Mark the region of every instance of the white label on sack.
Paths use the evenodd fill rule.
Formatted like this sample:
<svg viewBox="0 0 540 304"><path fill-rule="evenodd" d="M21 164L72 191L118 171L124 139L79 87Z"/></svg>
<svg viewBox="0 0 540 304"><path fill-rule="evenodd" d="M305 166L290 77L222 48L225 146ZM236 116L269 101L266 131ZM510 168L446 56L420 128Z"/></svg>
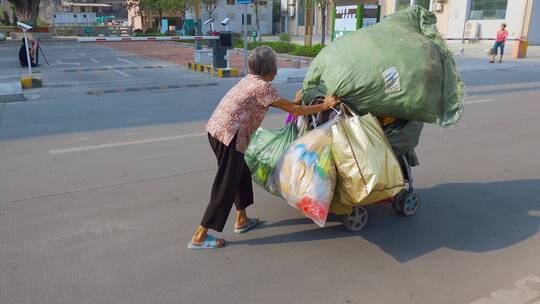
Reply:
<svg viewBox="0 0 540 304"><path fill-rule="evenodd" d="M396 67L392 67L385 70L382 74L383 78L385 82L385 92L386 94L398 92L400 91L400 82L399 73Z"/></svg>

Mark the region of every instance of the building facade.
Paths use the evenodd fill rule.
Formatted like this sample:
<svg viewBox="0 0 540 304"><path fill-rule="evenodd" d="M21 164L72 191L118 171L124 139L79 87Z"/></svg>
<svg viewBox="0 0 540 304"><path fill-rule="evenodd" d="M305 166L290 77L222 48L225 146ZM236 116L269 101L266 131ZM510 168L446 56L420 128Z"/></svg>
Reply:
<svg viewBox="0 0 540 304"><path fill-rule="evenodd" d="M256 30L256 23L255 12L252 5L248 5L248 11L246 16L244 16L244 9L243 5L237 5L235 0L220 0L218 6L212 14L214 21L213 27L215 31L222 31L227 30L235 32L242 32L244 21L247 25L248 31ZM156 14L146 16L143 23L136 7L129 10L128 19L129 24L135 30L142 30L144 26L146 29L151 28L157 28L159 21ZM261 7L259 17L261 35L272 34L272 1L269 1L267 6ZM168 19L169 31L180 30L183 22L183 15L179 12L163 12L163 18ZM185 20L194 20L194 15L193 11L186 11ZM202 9L202 21L204 22L210 19L208 12ZM229 18L229 24L225 27L220 22L226 18ZM209 32L211 27L203 25L203 32Z"/></svg>
<svg viewBox="0 0 540 304"><path fill-rule="evenodd" d="M519 39L523 36L527 36L528 44L540 44L540 1L526 0L435 0L431 1L421 0L381 0L381 13L383 17L415 4L423 6L435 13L438 20L438 28L442 35L451 41L460 41L464 38L476 40L494 39L501 23L506 23L510 39Z"/></svg>
<svg viewBox="0 0 540 304"><path fill-rule="evenodd" d="M460 41L464 38L483 41L494 38L501 23L506 23L510 33L509 38L518 39L523 36L527 36L528 44L540 44L540 0L377 0L373 1L367 0L350 1L346 0L337 0L337 5L374 4L378 3L381 7L381 19L389 15L412 5L419 5L434 12L437 16L439 32L450 41ZM304 0L281 0L281 31L294 35L303 35L305 18ZM320 35L322 27L321 11L315 7L313 29L314 35ZM327 13L327 32L329 37L332 29L332 23L333 1L331 1Z"/></svg>
<svg viewBox="0 0 540 304"><path fill-rule="evenodd" d="M305 0L280 0L281 2L280 31L294 35L304 35L305 31L305 15L306 11L305 6ZM329 0L326 12L326 34L329 38L331 36L334 6L345 6L362 4L370 6L377 5L379 4L379 0L339 0L335 1ZM321 35L323 26L323 13L318 5L314 5L313 10L313 35Z"/></svg>
<svg viewBox="0 0 540 304"><path fill-rule="evenodd" d="M240 5L236 4L235 0L220 0L217 8L213 13L212 17L215 21L214 28L217 31L226 30L226 28L230 31L237 32L243 32L243 22L247 20L247 27L249 31L256 30L256 23L255 12L252 6L248 5L247 18L244 17L244 5ZM267 35L272 34L272 1L268 1L267 5L261 8L259 15L260 29L262 35ZM208 13L203 8L202 15L203 22L209 19ZM220 22L226 18L229 18L230 22L225 28ZM207 26L203 31L210 30Z"/></svg>

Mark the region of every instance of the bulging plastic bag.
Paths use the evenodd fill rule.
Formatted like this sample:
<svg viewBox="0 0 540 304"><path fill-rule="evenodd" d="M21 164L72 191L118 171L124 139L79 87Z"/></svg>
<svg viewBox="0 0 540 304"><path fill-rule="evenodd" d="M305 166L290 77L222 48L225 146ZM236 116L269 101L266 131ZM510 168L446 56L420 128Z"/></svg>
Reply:
<svg viewBox="0 0 540 304"><path fill-rule="evenodd" d="M272 187L292 206L300 210L304 215L312 220L321 227L325 225L334 191L337 175L332 153L332 127L337 121L332 120L312 130L292 143L282 156L275 168L271 179Z"/></svg>
<svg viewBox="0 0 540 304"><path fill-rule="evenodd" d="M358 113L364 114L371 113L376 116L390 116L415 121L438 124L442 126L448 126L458 122L463 112L463 100L465 96L465 88L453 58L453 54L437 31L437 20L435 14L419 6L413 6L388 16L375 25L364 28L336 40L321 50L311 63L305 78L302 90L304 105L318 96L336 95Z"/></svg>
<svg viewBox="0 0 540 304"><path fill-rule="evenodd" d="M269 179L275 166L286 149L297 137L298 133L296 125L296 121L293 120L282 128L274 131L267 130L260 128L251 136L250 143L245 153L245 161L252 174L252 180L260 186L272 194L276 194L269 183Z"/></svg>

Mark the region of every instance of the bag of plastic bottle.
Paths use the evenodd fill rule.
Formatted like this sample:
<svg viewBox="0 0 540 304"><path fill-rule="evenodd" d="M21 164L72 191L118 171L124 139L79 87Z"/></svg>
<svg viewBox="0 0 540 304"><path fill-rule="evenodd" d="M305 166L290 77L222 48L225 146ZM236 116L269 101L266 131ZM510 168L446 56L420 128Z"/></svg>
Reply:
<svg viewBox="0 0 540 304"><path fill-rule="evenodd" d="M322 228L325 224L334 192L337 175L332 153L332 127L337 121L332 120L307 133L292 143L284 153L275 168L270 181L274 189L292 206L296 208Z"/></svg>

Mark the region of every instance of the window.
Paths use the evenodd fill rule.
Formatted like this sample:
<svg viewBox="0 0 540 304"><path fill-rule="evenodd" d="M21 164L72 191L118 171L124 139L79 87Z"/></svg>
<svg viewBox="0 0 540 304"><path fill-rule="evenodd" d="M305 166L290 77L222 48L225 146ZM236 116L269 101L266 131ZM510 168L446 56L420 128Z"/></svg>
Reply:
<svg viewBox="0 0 540 304"><path fill-rule="evenodd" d="M247 25L251 25L252 23L251 24L252 19L252 15L250 14L248 14L247 17ZM242 25L244 25L244 14L242 14Z"/></svg>
<svg viewBox="0 0 540 304"><path fill-rule="evenodd" d="M298 12L296 17L297 21L297 26L304 26L305 24L305 1L303 0L298 0L297 3L298 8Z"/></svg>
<svg viewBox="0 0 540 304"><path fill-rule="evenodd" d="M235 0L226 0L226 3L229 5L235 5Z"/></svg>
<svg viewBox="0 0 540 304"><path fill-rule="evenodd" d="M396 11L400 11L405 9L409 7L411 5L411 0L397 0L396 3ZM430 8L430 0L413 0L412 2L414 5L418 5L424 7L424 8L429 10Z"/></svg>
<svg viewBox="0 0 540 304"><path fill-rule="evenodd" d="M424 7L424 8L429 10L430 8L430 0L416 0L415 3L417 5Z"/></svg>
<svg viewBox="0 0 540 304"><path fill-rule="evenodd" d="M400 11L405 9L409 7L410 5L410 0L397 0L396 7L396 11Z"/></svg>
<svg viewBox="0 0 540 304"><path fill-rule="evenodd" d="M507 0L472 0L469 16L469 20L497 19L505 19L506 16Z"/></svg>

